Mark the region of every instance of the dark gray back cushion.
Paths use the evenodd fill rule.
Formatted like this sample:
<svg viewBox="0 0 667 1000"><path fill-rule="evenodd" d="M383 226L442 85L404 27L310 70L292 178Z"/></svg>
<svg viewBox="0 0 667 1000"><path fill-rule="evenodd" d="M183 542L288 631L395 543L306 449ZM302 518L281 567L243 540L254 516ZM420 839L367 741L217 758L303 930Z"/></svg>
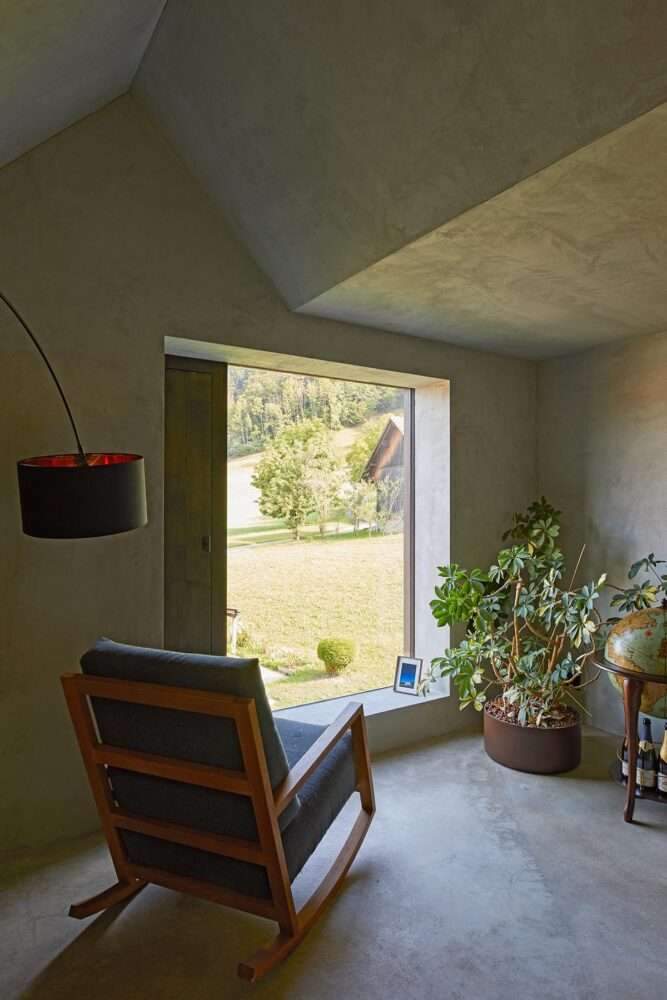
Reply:
<svg viewBox="0 0 667 1000"><path fill-rule="evenodd" d="M132 646L102 639L82 657L81 664L84 674L203 690L254 699L272 787L276 787L288 775L289 765L267 698L257 660L175 652ZM101 739L111 745L237 770L243 770L242 756L233 720L182 711L94 698L93 707ZM128 811L225 835L257 840L257 832L252 804L244 797L117 769L110 769L111 783L119 805ZM298 799L279 817L284 830L298 812L300 805Z"/></svg>

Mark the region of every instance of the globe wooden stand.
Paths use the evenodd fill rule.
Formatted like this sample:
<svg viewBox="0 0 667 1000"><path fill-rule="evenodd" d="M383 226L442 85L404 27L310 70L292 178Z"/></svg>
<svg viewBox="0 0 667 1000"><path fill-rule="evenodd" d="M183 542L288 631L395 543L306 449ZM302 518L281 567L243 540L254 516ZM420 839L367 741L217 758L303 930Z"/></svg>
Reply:
<svg viewBox="0 0 667 1000"><path fill-rule="evenodd" d="M651 682L667 686L667 676L634 671L627 671L620 668L605 659L596 660L596 666L604 671L615 674L623 679L623 690L625 729L625 733L628 749L628 773L627 792L624 813L624 820L629 823L633 821L635 803L636 799L636 771L638 748L638 720L642 694L645 683Z"/></svg>

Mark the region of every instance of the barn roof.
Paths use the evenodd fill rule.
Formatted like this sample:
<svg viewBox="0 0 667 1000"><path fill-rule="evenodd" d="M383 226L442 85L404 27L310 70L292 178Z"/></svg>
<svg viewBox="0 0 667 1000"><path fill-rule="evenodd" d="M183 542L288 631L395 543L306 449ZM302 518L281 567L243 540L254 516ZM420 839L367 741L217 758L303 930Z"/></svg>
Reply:
<svg viewBox="0 0 667 1000"><path fill-rule="evenodd" d="M363 480L377 481L380 471L389 464L398 447L402 443L404 435L404 419L402 415L390 415L374 449L365 466L361 476Z"/></svg>

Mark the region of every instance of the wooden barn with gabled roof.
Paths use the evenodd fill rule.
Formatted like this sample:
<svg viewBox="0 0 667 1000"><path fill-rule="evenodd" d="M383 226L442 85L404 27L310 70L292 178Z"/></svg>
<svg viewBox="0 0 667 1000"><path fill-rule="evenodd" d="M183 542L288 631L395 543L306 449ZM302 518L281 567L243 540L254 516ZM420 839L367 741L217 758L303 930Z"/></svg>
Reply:
<svg viewBox="0 0 667 1000"><path fill-rule="evenodd" d="M404 429L404 421L402 416L390 415L374 449L362 473L362 480L378 484L387 479L398 479L403 477Z"/></svg>

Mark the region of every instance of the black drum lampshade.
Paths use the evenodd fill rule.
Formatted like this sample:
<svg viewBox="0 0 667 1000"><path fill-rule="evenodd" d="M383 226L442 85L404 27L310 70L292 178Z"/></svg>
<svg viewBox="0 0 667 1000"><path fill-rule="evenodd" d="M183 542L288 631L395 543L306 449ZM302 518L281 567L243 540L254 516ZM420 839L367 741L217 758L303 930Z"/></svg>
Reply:
<svg viewBox="0 0 667 1000"><path fill-rule="evenodd" d="M144 460L141 455L118 452L85 452L71 410L59 381L45 353L25 321L13 304L0 291L0 297L28 335L45 364L61 398L77 444L78 452L33 457L18 461L18 480L23 532L34 537L59 539L70 538L85 538L115 534L141 527L147 523L147 510Z"/></svg>
<svg viewBox="0 0 667 1000"><path fill-rule="evenodd" d="M101 536L129 531L147 524L147 510L144 461L140 455L120 453L92 453L84 455L66 454L34 457L18 461L18 479L23 531L27 535L44 538L79 538Z"/></svg>

